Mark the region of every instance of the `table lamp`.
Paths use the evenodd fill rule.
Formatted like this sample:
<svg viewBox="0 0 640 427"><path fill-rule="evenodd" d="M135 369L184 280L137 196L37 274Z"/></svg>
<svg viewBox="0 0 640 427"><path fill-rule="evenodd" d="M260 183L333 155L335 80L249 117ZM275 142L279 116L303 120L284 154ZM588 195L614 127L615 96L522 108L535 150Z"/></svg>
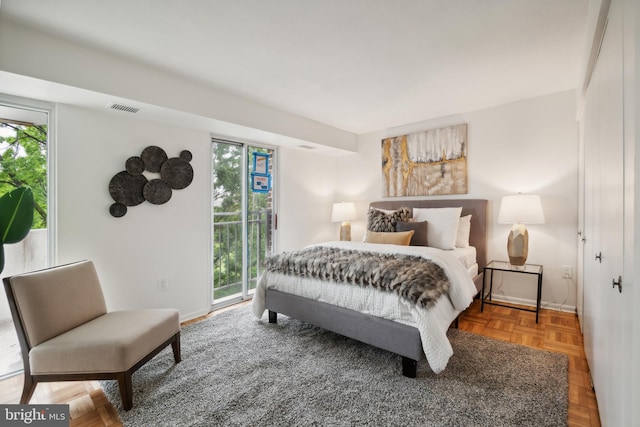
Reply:
<svg viewBox="0 0 640 427"><path fill-rule="evenodd" d="M333 205L331 222L341 222L340 233L340 240L351 241L351 229L349 221L356 218L355 204L352 202L341 202L339 203L334 203Z"/></svg>
<svg viewBox="0 0 640 427"><path fill-rule="evenodd" d="M541 224L545 222L539 195L532 195L516 194L518 195L503 196L499 212L498 221L499 224L514 224L508 236L507 248L510 264L517 266L523 266L526 262L528 254L528 232L524 224Z"/></svg>

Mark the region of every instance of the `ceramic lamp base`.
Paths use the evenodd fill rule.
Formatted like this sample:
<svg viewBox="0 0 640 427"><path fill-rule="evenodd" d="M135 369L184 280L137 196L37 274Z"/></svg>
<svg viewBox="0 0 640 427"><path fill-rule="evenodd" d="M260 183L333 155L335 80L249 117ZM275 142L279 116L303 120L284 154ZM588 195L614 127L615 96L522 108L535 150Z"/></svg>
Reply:
<svg viewBox="0 0 640 427"><path fill-rule="evenodd" d="M516 266L520 266L525 265L528 254L528 232L526 228L523 224L514 224L509 234L507 248L510 264Z"/></svg>
<svg viewBox="0 0 640 427"><path fill-rule="evenodd" d="M350 223L347 221L343 222L342 223L340 229L340 240L343 241L351 241L351 230Z"/></svg>

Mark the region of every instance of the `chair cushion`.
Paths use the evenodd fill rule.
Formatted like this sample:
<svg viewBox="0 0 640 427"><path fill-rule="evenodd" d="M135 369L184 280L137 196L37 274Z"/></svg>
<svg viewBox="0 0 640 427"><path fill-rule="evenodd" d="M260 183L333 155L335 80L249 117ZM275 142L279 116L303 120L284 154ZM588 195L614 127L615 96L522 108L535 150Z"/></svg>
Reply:
<svg viewBox="0 0 640 427"><path fill-rule="evenodd" d="M26 337L31 347L35 346L84 323L103 315L107 312L106 304L94 265L90 260L14 276L9 279L19 314L25 327Z"/></svg>
<svg viewBox="0 0 640 427"><path fill-rule="evenodd" d="M143 310L116 311L103 315L41 344L32 349L29 356L32 375L46 374L122 372L127 370L180 330L178 311L173 309L141 309Z"/></svg>

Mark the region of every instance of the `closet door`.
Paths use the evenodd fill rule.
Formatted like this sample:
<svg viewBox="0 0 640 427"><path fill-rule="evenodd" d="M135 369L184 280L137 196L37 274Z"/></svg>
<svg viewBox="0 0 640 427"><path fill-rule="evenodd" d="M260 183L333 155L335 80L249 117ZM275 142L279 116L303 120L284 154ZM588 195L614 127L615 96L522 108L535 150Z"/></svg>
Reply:
<svg viewBox="0 0 640 427"><path fill-rule="evenodd" d="M608 22L597 62L587 94L585 113L585 223L587 241L584 252L585 350L588 359L603 425L622 425L624 395L623 391L628 368L624 365L625 344L624 335L624 296L613 284L623 273L623 243L624 173L623 150L624 146L623 123L623 85L622 24L621 3L612 1Z"/></svg>
<svg viewBox="0 0 640 427"><path fill-rule="evenodd" d="M601 170L600 174L601 216L600 226L602 259L600 281L596 286L603 287L605 295L602 302L605 313L602 333L606 336L608 358L597 360L601 374L596 389L606 387L605 393L599 393L597 398L606 400L601 417L604 425L623 425L622 421L624 396L623 388L629 368L624 365L625 342L624 337L624 296L612 284L621 277L623 272L624 212L624 145L623 122L624 113L623 86L623 57L622 18L620 1L611 6L608 25L601 49L600 104L600 124Z"/></svg>

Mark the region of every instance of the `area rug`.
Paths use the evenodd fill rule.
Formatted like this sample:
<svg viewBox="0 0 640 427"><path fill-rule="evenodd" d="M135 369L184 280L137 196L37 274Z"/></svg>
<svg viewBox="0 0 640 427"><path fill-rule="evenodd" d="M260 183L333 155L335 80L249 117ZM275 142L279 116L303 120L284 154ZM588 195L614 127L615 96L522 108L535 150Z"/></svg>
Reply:
<svg viewBox="0 0 640 427"><path fill-rule="evenodd" d="M568 385L566 356L499 341L458 330L449 330L454 353L445 371L435 375L424 360L418 364L418 378L412 379L401 376L401 357L281 315L276 325L255 318L247 305L182 328L182 363L174 364L170 348L164 350L133 375L133 410L123 411L116 381L104 381L101 386L117 410L125 426L357 426L561 426L567 424Z"/></svg>

